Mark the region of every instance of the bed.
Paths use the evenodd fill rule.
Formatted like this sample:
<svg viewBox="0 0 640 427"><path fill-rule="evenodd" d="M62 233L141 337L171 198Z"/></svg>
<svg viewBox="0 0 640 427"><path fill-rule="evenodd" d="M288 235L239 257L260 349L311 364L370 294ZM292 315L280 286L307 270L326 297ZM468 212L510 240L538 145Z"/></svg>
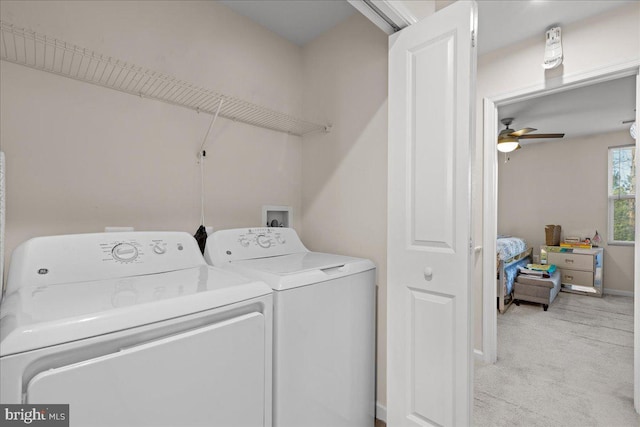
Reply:
<svg viewBox="0 0 640 427"><path fill-rule="evenodd" d="M523 239L511 236L498 235L496 247L497 251L497 270L496 274L497 282L498 308L500 313L504 313L509 307L513 301L513 284L517 275L519 266L531 263L531 258L532 248L528 248L526 243Z"/></svg>

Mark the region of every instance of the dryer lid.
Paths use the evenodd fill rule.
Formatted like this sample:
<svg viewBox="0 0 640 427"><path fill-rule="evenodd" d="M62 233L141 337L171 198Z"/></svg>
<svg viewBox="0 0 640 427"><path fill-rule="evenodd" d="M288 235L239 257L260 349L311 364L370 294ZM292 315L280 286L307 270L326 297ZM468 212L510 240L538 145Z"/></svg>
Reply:
<svg viewBox="0 0 640 427"><path fill-rule="evenodd" d="M17 353L115 332L216 308L270 294L272 289L264 283L244 278L232 272L209 266L202 266L193 268L157 274L45 286L23 286L3 298L0 319L0 356Z"/></svg>

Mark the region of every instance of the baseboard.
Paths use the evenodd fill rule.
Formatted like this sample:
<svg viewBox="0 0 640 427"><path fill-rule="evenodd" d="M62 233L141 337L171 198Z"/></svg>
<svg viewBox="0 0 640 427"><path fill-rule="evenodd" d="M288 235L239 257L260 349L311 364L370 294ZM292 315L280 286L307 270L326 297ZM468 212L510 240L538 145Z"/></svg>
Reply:
<svg viewBox="0 0 640 427"><path fill-rule="evenodd" d="M604 294L614 295L617 296L634 297L634 292L630 291L625 291L613 289L606 289L605 287Z"/></svg>
<svg viewBox="0 0 640 427"><path fill-rule="evenodd" d="M376 402L376 419L377 419L386 423L387 419L387 408L378 402Z"/></svg>

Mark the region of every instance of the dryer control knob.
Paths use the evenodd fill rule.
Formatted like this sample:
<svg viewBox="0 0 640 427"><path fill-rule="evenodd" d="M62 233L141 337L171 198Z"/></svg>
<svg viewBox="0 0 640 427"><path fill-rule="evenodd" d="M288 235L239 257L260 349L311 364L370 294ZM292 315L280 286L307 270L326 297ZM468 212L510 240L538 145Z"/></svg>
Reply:
<svg viewBox="0 0 640 427"><path fill-rule="evenodd" d="M166 247L159 245L161 244L156 244L153 246L153 250L155 254L161 255L165 253L166 251Z"/></svg>
<svg viewBox="0 0 640 427"><path fill-rule="evenodd" d="M111 252L115 260L125 262L130 262L135 260L138 256L138 252L137 248L133 245L129 243L120 243L113 247Z"/></svg>
<svg viewBox="0 0 640 427"><path fill-rule="evenodd" d="M256 236L256 240L257 244L263 248L269 248L271 245L271 240L263 234Z"/></svg>
<svg viewBox="0 0 640 427"><path fill-rule="evenodd" d="M244 237L240 239L239 242L243 247L248 247L250 243L250 242L246 237L245 239Z"/></svg>

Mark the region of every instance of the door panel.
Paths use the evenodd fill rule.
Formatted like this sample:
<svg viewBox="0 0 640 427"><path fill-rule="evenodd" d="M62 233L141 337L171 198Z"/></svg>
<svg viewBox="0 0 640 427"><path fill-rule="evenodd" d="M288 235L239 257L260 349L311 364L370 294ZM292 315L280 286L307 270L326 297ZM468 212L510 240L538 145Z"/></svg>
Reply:
<svg viewBox="0 0 640 427"><path fill-rule="evenodd" d="M424 422L439 425L452 425L452 397L453 386L451 379L453 375L453 365L451 355L453 351L454 300L450 297L417 290L413 290L410 295L412 299L412 349L411 354L414 373L410 391L412 408L411 415Z"/></svg>
<svg viewBox="0 0 640 427"><path fill-rule="evenodd" d="M475 2L457 2L424 20L406 28L390 38L389 67L389 181L388 274L388 424L392 426L433 426L468 425L471 419L472 383L471 273L471 189L470 182L473 151L473 113L476 51L472 40L476 19Z"/></svg>
<svg viewBox="0 0 640 427"><path fill-rule="evenodd" d="M412 244L426 246L450 248L455 244L453 237L453 213L455 209L455 201L453 197L453 155L455 130L453 127L454 83L450 76L454 74L455 64L454 50L455 34L450 34L445 37L422 45L408 51L410 88L408 92L412 127L410 137L412 150L410 167L411 172L410 191L412 203L409 212L412 228ZM443 82L431 89L433 81ZM419 96L428 92L433 96ZM441 141L434 145L432 141Z"/></svg>

